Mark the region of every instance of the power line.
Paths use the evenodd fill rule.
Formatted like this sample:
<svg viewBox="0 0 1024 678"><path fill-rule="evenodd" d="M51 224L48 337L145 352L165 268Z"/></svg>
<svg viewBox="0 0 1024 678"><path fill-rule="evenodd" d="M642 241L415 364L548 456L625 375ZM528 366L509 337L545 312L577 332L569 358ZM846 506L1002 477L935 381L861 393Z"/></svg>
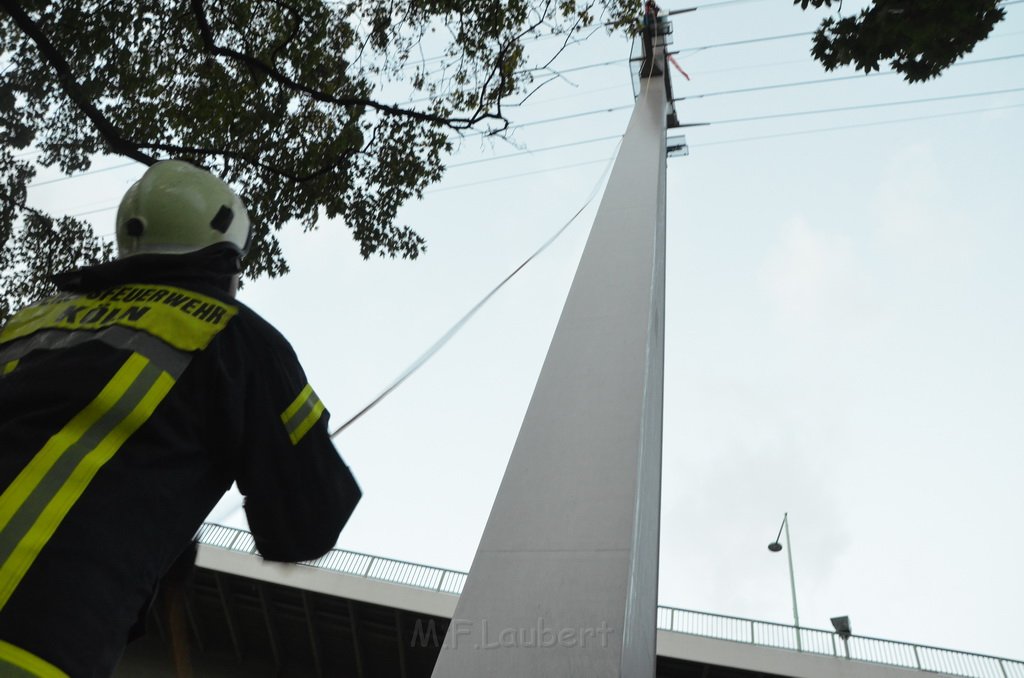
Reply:
<svg viewBox="0 0 1024 678"><path fill-rule="evenodd" d="M694 53L700 51L711 49L744 45L797 37L804 37L814 35L813 31L802 32L770 36L726 42L686 48L684 49L687 51L693 50Z"/></svg>
<svg viewBox="0 0 1024 678"><path fill-rule="evenodd" d="M814 31L802 32L776 35L691 47L681 48L686 54L683 58L692 56L701 51L718 48L738 46L798 37L805 37L814 35ZM534 71L549 71L555 74L563 74L627 63L631 58L622 58L564 69L541 68L530 69ZM706 73L730 70L740 70L744 68L752 68L752 66L742 66L737 68L702 71ZM802 63L807 60L794 60L770 65L786 65L792 63ZM988 40L1015 35L1020 31L998 36ZM1024 2L1024 0L1014 0L1018 2Z"/></svg>
<svg viewBox="0 0 1024 678"><path fill-rule="evenodd" d="M891 102L883 102L842 107L764 115L713 121L705 124L712 125L721 125L733 123L746 122L838 112L924 103L1020 92L1024 91L1024 87L1017 88L960 94ZM559 149L621 138L621 135L612 135L523 151L446 165L450 168L482 163ZM606 109L598 112L612 111L617 109ZM571 117L583 114L575 114Z"/></svg>
<svg viewBox="0 0 1024 678"><path fill-rule="evenodd" d="M713 69L687 68L687 72L693 76L703 76L713 74L767 68L797 64L808 64L807 57L802 58L783 61L767 62L762 62L755 64L746 64L739 66L733 66Z"/></svg>
<svg viewBox="0 0 1024 678"><path fill-rule="evenodd" d="M447 186L435 189L424 191L425 194L441 192L490 183L528 176L541 173L584 166L589 165L608 162L611 158L606 157L594 160L540 169L483 180L451 186Z"/></svg>
<svg viewBox="0 0 1024 678"><path fill-rule="evenodd" d="M701 51L715 48L737 46L797 37L802 37L814 35L813 31L770 36L684 48L687 53L683 58L692 56ZM694 74L706 74L775 66L788 65L799 63L807 63L807 59L785 61L706 70L689 70ZM557 75L591 69L628 63L629 57L564 69L533 69L538 71L547 70ZM1011 37L1023 31L1018 31L989 38L989 41L1000 38ZM1013 57L997 57L996 59L1009 58ZM547 104L550 99L543 101ZM1019 2L1024 2L1024 0L1015 0Z"/></svg>
<svg viewBox="0 0 1024 678"><path fill-rule="evenodd" d="M102 168L89 170L75 174L57 178L31 183L25 188L34 188L94 174L100 173L112 170L135 166L139 163L134 162L120 164Z"/></svg>
<svg viewBox="0 0 1024 678"><path fill-rule="evenodd" d="M427 194L441 192L479 185L489 183L527 176L544 172L554 171L584 166L599 163L608 162L611 158L602 158L600 159L552 167L521 173L496 177L489 179L428 190L423 193ZM117 209L116 205L105 207L66 215L70 217L80 217L100 213Z"/></svg>
<svg viewBox="0 0 1024 678"><path fill-rule="evenodd" d="M701 51L719 48L738 46L814 35L814 31L801 32L775 35L684 48L687 57L692 56ZM630 62L628 57L563 69L553 69L549 67L530 69L535 72L545 71L556 75L560 75L592 69L624 64ZM827 82L864 77L871 75L891 74L895 71L889 71L885 73L870 73L863 76L858 75L838 77L806 82L800 84L808 84L820 82ZM956 66L1018 58L1023 55L1017 54L954 64L951 66ZM735 90L721 93L717 92L683 98L697 98L725 93L738 93L748 91L758 91L755 89ZM1005 4L1016 4L1024 0L1015 0ZM756 0L734 0L738 2L747 2ZM792 86L796 85L777 85L775 87ZM795 62L784 62L777 65L782 65ZM738 70L736 69L719 69L723 70ZM750 66L744 66L743 68L750 68Z"/></svg>
<svg viewBox="0 0 1024 678"><path fill-rule="evenodd" d="M507 159L524 155L531 155L553 150L572 147L611 140L621 139L621 134L589 139L533 149L528 149L523 151L485 158L449 164L445 167L451 168ZM133 166L137 163L132 162L100 169L92 170L78 174L31 184L29 188L78 178L87 175L127 167ZM108 207L74 214L68 216L82 216L109 210L114 207Z"/></svg>
<svg viewBox="0 0 1024 678"><path fill-rule="evenodd" d="M689 144L691 148L723 145L751 141L778 138L833 131L925 120L949 117L1024 107L1024 103L1003 106L991 107L938 114L895 119L821 128L739 138L726 140L706 142L695 144Z"/></svg>
<svg viewBox="0 0 1024 678"><path fill-rule="evenodd" d="M1024 107L1024 103L990 107L930 115L917 116L871 122L794 131L788 132L690 144L690 148L701 148L745 142L844 130L950 117ZM585 166L609 161L609 157L593 160L546 168L492 178L484 180L427 190L425 194L435 193L453 190L548 172ZM67 215L71 217L79 217L117 209L115 205Z"/></svg>
<svg viewBox="0 0 1024 678"><path fill-rule="evenodd" d="M718 43L683 48L682 51L686 52L687 57L692 56L701 51L719 48L739 46L799 37L805 37L815 35L814 31L801 32L775 35ZM631 59L622 57L621 59L612 60L579 66L566 69L536 68L532 71L549 71L560 74L568 73L626 63ZM958 65L969 63L980 63L989 60L979 60L972 62L962 62ZM1013 0L1013 2L1004 4L1016 4L1024 0ZM1004 58L1015 58L1013 57L998 57L992 60Z"/></svg>
<svg viewBox="0 0 1024 678"><path fill-rule="evenodd" d="M716 91L674 98L674 101L679 101L717 96L737 94L776 89L803 86L890 75L895 75L896 71L887 71L866 74L835 77L803 81L766 85L730 90ZM545 119L531 121L514 125L513 130L536 125L563 121L593 115L619 111L632 108L632 104L622 106L599 109ZM954 64L950 67L971 65L1024 57L1024 53L1013 54Z"/></svg>
<svg viewBox="0 0 1024 678"><path fill-rule="evenodd" d="M730 90L725 90L685 96L673 100L678 101L783 88L820 84L885 75L893 75L896 71L887 71L785 83L780 83ZM902 102L880 103L834 109L828 109L724 120L714 124L723 124L831 112L935 101L984 95L988 93L974 93ZM554 122L559 122L592 115L615 112L632 108L632 104L600 109L526 122L516 125L512 129L517 129ZM29 187L37 187L100 172L132 166L133 162L89 171L74 175L33 183ZM951 67L993 62L1024 57L1024 53L1013 54L956 63ZM113 208L104 208L70 216L81 216ZM991 94L1015 92L1019 89L1010 89L991 92ZM466 162L451 166L490 161L498 158ZM786 36L775 36L771 39L794 36L800 34L790 34ZM511 157L520 154L510 154L502 157ZM723 45L736 43L721 43Z"/></svg>
<svg viewBox="0 0 1024 678"><path fill-rule="evenodd" d="M738 46L798 37L804 37L814 35L813 31L759 37L734 41L682 48L691 56L700 51L726 47ZM566 69L537 68L529 70L536 71L550 71L561 74L627 63L631 58L623 58L579 66ZM754 0L742 0L746 1L756 1Z"/></svg>
<svg viewBox="0 0 1024 678"><path fill-rule="evenodd" d="M1024 91L1024 87L1017 88L970 93L901 101L876 103L833 108L763 115L749 117L728 119L707 123L711 125L717 125L773 119L817 114L858 110L950 100L1019 92Z"/></svg>
<svg viewBox="0 0 1024 678"><path fill-rule="evenodd" d="M814 35L813 31L787 34L768 36L714 44L684 48L684 51L689 52L688 57L700 51L718 48L745 45L790 38ZM628 57L563 69L553 69L549 67L530 69L532 71L548 71L559 74L563 74L627 63L631 60Z"/></svg>
<svg viewBox="0 0 1024 678"><path fill-rule="evenodd" d="M80 212L67 215L67 216L72 217L79 217L113 210L117 209L118 205L116 205L106 207Z"/></svg>
<svg viewBox="0 0 1024 678"><path fill-rule="evenodd" d="M585 96L591 96L598 93L610 91L623 91L626 86L626 82L624 82L612 86L590 89L585 90L555 97L549 97L539 101L535 101L528 103L521 102L512 104L504 104L502 108L520 108L528 106L546 105L558 101Z"/></svg>
<svg viewBox="0 0 1024 678"><path fill-rule="evenodd" d="M825 109L780 113L712 121L707 125L721 125L820 114L934 102L1020 92L1023 88L996 90L891 102L883 102ZM522 151L514 153L449 164L448 168L458 167L489 162L604 141L618 139L622 135L611 135ZM519 127L558 121L604 112L611 112L631 108L631 104L625 106L580 113L524 124ZM128 163L47 181L31 185L31 187L73 179L84 175L131 166L136 163ZM81 216L113 209L109 207L71 215L69 216ZM464 186L459 185L452 187L446 187L427 192L447 190ZM466 185L473 185L493 181L487 180Z"/></svg>
<svg viewBox="0 0 1024 678"><path fill-rule="evenodd" d="M575 72L612 65L628 63L631 60L627 57L602 62L564 69L554 69L549 66L545 67L540 67L528 70L532 72L543 71L548 71L554 74L563 74Z"/></svg>
<svg viewBox="0 0 1024 678"><path fill-rule="evenodd" d="M711 9L724 6L728 6L736 4L743 4L762 1L764 0L724 0L720 2L712 3L685 8L668 12L669 16L670 15L703 9Z"/></svg>
<svg viewBox="0 0 1024 678"><path fill-rule="evenodd" d="M620 134L567 143L551 146L525 150L520 152L513 153L457 163L447 165L448 168L457 167L499 160L526 155L530 155L547 151L582 145L604 141L621 139L622 135Z"/></svg>
<svg viewBox="0 0 1024 678"><path fill-rule="evenodd" d="M674 98L674 101L703 98L714 96L747 93L752 92L835 82L881 76L896 75L896 70L853 75L835 77L787 83L783 83L730 90L717 91ZM1009 55L956 63L949 67L954 67L993 62L1024 57L1023 53Z"/></svg>
<svg viewBox="0 0 1024 678"><path fill-rule="evenodd" d="M730 144L741 142L817 133L831 131L926 120L1022 107L1024 104L1015 104L1011 105L991 107L931 115L918 116L840 126L835 126L775 134L755 136L729 140L708 142L697 144L690 144L691 148ZM606 158L578 163L541 169L452 186L448 186L424 192L432 193L468 187L547 172L605 162Z"/></svg>
<svg viewBox="0 0 1024 678"><path fill-rule="evenodd" d="M1023 88L1001 90L955 95L897 102L887 102L829 109L824 109L730 119L708 123L718 125L759 120L884 107L1017 92ZM891 75L896 72L888 72L820 79L790 83L784 83L732 90L721 91L676 98L675 101L721 95L744 93L762 90L801 86L882 75ZM593 115L620 111L632 108L632 103L622 106L600 109L522 123L513 127L517 129ZM597 139L549 147L449 165L454 167L501 159L520 155L615 138L618 137L604 137ZM127 163L89 171L74 175L33 183L29 187L36 187L68 180L95 173L132 166L136 163ZM1018 58L1024 54L1015 54L967 62L953 65L966 65Z"/></svg>
<svg viewBox="0 0 1024 678"><path fill-rule="evenodd" d="M583 112L539 120L531 121L515 125L512 129L518 129L531 126L553 122L557 122L592 115L603 113L607 113L625 110L634 108L634 103L625 105Z"/></svg>

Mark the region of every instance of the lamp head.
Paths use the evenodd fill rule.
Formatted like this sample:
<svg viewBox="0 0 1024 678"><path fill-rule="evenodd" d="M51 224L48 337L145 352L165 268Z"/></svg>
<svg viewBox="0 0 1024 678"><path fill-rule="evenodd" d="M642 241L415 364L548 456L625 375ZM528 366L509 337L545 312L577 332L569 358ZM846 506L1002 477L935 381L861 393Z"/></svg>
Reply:
<svg viewBox="0 0 1024 678"><path fill-rule="evenodd" d="M833 617L830 620L837 633L843 640L847 640L852 634L852 630L849 618L848 616Z"/></svg>
<svg viewBox="0 0 1024 678"><path fill-rule="evenodd" d="M774 552L778 552L782 550L782 544L777 541L769 544L768 547L769 551Z"/></svg>

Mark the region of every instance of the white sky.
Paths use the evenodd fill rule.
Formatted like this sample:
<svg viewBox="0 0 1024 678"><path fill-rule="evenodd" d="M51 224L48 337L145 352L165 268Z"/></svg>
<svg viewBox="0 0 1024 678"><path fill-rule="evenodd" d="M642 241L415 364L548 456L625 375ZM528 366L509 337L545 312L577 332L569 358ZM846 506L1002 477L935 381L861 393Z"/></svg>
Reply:
<svg viewBox="0 0 1024 678"><path fill-rule="evenodd" d="M790 513L801 623L829 629L829 616L849 615L856 634L1024 658L1022 561L1024 357L1023 275L1024 91L943 101L685 129L691 156L669 159L666 394L660 602L665 605L787 623L792 621L786 557L768 552L786 510ZM591 192L616 144L613 140L451 168L442 183L401 215L429 241L429 251L420 261L362 260L342 223L325 223L313 234L286 233L283 240L293 271L286 279L249 284L240 297L288 335L337 426L359 409L577 210ZM343 548L461 570L469 567L593 218L596 200L575 225L503 290L432 362L336 440L366 495L338 545ZM812 30L824 15L782 4L750 1L675 17L675 49L692 82L673 76L677 96L825 78L804 37L693 52L690 47ZM953 68L937 82L909 86L895 75L688 100L678 107L683 121L699 122L1022 88L1021 58ZM633 103L626 62L567 74L509 113L515 124ZM112 206L143 169L135 166L32 189L33 204L72 213ZM522 128L513 137L530 149L621 134L631 112L624 110ZM967 61L1024 53L1024 7L1018 5ZM626 40L599 34L559 58L565 69L629 56ZM451 160L455 164L517 151L469 137ZM228 524L245 526L230 497L213 515ZM91 215L99 233L112 233L113 210ZM942 115L908 122L862 126L870 123ZM554 41L535 43L539 59ZM124 163L107 157L95 167Z"/></svg>

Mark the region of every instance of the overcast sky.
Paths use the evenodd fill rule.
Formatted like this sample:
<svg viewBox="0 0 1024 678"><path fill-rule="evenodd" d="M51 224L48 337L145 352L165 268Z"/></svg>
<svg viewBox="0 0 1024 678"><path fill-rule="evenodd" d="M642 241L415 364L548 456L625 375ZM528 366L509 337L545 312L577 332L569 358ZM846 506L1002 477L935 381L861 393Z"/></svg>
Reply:
<svg viewBox="0 0 1024 678"><path fill-rule="evenodd" d="M1024 428L1022 424L1024 252L1024 91L734 123L726 120L1024 88L1020 58L954 67L938 81L910 86L891 73L827 83L691 98L678 106L681 120L717 124L685 129L691 155L668 160L668 255L665 420L660 602L665 605L791 624L792 615L786 557L766 550L789 511L801 623L829 629L829 616L849 615L856 634L1022 658ZM402 219L428 238L429 252L417 262L361 259L343 224L325 222L315 233L286 232L283 241L293 272L285 279L250 283L239 297L285 332L337 425L355 413L586 202L613 154L615 138L496 160L521 148L468 136L440 185L403 210ZM338 545L343 548L461 570L470 565L592 221L596 199L565 235L514 279L453 341L407 383L336 440L366 495ZM802 12L786 3L753 1L676 16L674 49L692 81L673 75L677 97L853 75L851 68L827 75L808 55L809 36L693 50L698 47L813 30L825 12ZM523 127L512 138L529 149L622 135L633 99L624 38L599 33L559 57L562 69L622 59L614 65L568 72L509 114L515 124L616 107L623 109ZM143 168L135 166L32 189L34 204L74 213L111 207ZM1014 4L1004 22L965 62L1024 54L1024 5ZM225 524L245 526L233 496L213 513ZM113 233L113 209L90 215L99 233ZM555 43L540 40L531 46L540 60ZM96 168L125 162L104 157Z"/></svg>

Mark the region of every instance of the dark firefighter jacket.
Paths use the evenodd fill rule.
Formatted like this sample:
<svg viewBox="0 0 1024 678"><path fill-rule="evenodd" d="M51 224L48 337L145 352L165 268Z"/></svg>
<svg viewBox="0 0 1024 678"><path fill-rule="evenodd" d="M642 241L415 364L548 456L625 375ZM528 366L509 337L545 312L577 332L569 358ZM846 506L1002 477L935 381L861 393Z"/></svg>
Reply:
<svg viewBox="0 0 1024 678"><path fill-rule="evenodd" d="M201 523L233 481L237 481L257 547L266 560L295 561L317 558L333 547L361 492L329 440L326 409L309 385L289 343L272 326L224 292L231 274L218 252L187 256L143 255L79 271L58 281L63 293L18 311L0 331L0 590L0 675L107 676L114 670L130 630L148 604L162 575L188 546Z"/></svg>

